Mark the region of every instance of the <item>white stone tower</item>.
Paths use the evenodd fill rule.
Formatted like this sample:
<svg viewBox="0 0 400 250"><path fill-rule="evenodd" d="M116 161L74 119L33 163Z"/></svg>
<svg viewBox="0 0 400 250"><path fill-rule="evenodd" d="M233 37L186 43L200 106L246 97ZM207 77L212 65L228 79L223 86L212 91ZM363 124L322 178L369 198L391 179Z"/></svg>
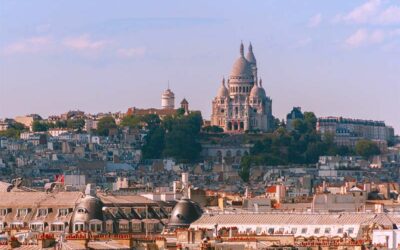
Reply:
<svg viewBox="0 0 400 250"><path fill-rule="evenodd" d="M167 91L166 89L162 95L161 103L162 109L174 109L175 107L175 96L174 94L170 89L168 85Z"/></svg>

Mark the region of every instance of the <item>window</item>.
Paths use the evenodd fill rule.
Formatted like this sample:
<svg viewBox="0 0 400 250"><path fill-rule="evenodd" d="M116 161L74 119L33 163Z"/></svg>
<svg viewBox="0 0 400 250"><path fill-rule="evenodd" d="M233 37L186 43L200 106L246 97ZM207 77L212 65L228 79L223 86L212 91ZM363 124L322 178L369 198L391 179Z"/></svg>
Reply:
<svg viewBox="0 0 400 250"><path fill-rule="evenodd" d="M274 228L269 228L268 230L268 234L274 234Z"/></svg>
<svg viewBox="0 0 400 250"><path fill-rule="evenodd" d="M28 209L24 208L25 209L18 209L17 213L17 217L19 217L26 216L28 213Z"/></svg>
<svg viewBox="0 0 400 250"><path fill-rule="evenodd" d="M77 212L81 214L85 213L86 212L84 208L78 208Z"/></svg>
<svg viewBox="0 0 400 250"><path fill-rule="evenodd" d="M82 223L78 223L74 224L74 231L76 232L80 231L84 231L84 224Z"/></svg>
<svg viewBox="0 0 400 250"><path fill-rule="evenodd" d="M330 234L331 230L331 228L327 228L329 227L325 228L324 234L325 233L326 234Z"/></svg>
<svg viewBox="0 0 400 250"><path fill-rule="evenodd" d="M141 227L141 223L132 223L132 231L136 232L140 232L142 230Z"/></svg>
<svg viewBox="0 0 400 250"><path fill-rule="evenodd" d="M32 224L30 225L30 229L33 231L43 231L43 224L35 223L36 224Z"/></svg>
<svg viewBox="0 0 400 250"><path fill-rule="evenodd" d="M279 228L279 233L283 234L284 232L284 228Z"/></svg>
<svg viewBox="0 0 400 250"><path fill-rule="evenodd" d="M4 216L8 214L8 209L0 209L0 216Z"/></svg>
<svg viewBox="0 0 400 250"><path fill-rule="evenodd" d="M256 234L260 234L262 229L260 228L262 227L256 227Z"/></svg>
<svg viewBox="0 0 400 250"><path fill-rule="evenodd" d="M320 228L315 228L314 230L314 234L319 234L320 232Z"/></svg>
<svg viewBox="0 0 400 250"><path fill-rule="evenodd" d="M301 232L302 234L306 234L307 232L307 228L302 228Z"/></svg>
<svg viewBox="0 0 400 250"><path fill-rule="evenodd" d="M113 222L111 221L107 221L106 224L106 231L110 233L114 232L113 231Z"/></svg>
<svg viewBox="0 0 400 250"><path fill-rule="evenodd" d="M24 225L25 224L18 222L13 223L11 224L11 228L14 229L22 228Z"/></svg>
<svg viewBox="0 0 400 250"><path fill-rule="evenodd" d="M38 208L37 216L39 217L46 216L48 212L48 210L44 208L40 208L39 210Z"/></svg>
<svg viewBox="0 0 400 250"><path fill-rule="evenodd" d="M348 233L349 234L353 234L354 233L354 229L355 228L351 227L350 228L349 227L347 231Z"/></svg>
<svg viewBox="0 0 400 250"><path fill-rule="evenodd" d="M340 234L344 233L343 232L343 228L338 228L338 229L337 233Z"/></svg>
<svg viewBox="0 0 400 250"><path fill-rule="evenodd" d="M62 224L51 224L51 231L57 232L61 232L64 231L64 225Z"/></svg>
<svg viewBox="0 0 400 250"><path fill-rule="evenodd" d="M297 230L297 228L292 228L291 230L291 234L296 234Z"/></svg>
<svg viewBox="0 0 400 250"><path fill-rule="evenodd" d="M69 211L67 208L60 208L59 211L59 216L64 216L68 215Z"/></svg>
<svg viewBox="0 0 400 250"><path fill-rule="evenodd" d="M154 232L156 228L156 224L154 223L147 223L146 225L148 232Z"/></svg>
<svg viewBox="0 0 400 250"><path fill-rule="evenodd" d="M102 228L102 225L99 223L94 223L90 224L90 231L95 232L101 232Z"/></svg>
<svg viewBox="0 0 400 250"><path fill-rule="evenodd" d="M129 231L129 227L128 223L124 222L120 222L119 225L119 230L122 232L127 232Z"/></svg>

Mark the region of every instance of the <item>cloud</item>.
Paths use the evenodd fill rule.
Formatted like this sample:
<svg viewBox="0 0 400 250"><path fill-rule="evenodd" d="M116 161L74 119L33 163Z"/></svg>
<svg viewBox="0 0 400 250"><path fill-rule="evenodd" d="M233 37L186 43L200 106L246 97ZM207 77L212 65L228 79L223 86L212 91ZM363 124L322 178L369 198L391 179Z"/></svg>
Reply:
<svg viewBox="0 0 400 250"><path fill-rule="evenodd" d="M319 13L310 18L308 25L308 26L312 28L314 27L318 27L320 24L322 20L322 15Z"/></svg>
<svg viewBox="0 0 400 250"><path fill-rule="evenodd" d="M396 5L388 5L384 2L380 0L369 0L361 5L355 8L347 14L339 14L334 17L333 23L344 22L360 24L368 24L383 25L396 24L400 23L400 6ZM383 6L384 3L387 6Z"/></svg>
<svg viewBox="0 0 400 250"><path fill-rule="evenodd" d="M388 30L377 29L373 30L362 29L358 29L358 30L349 36L345 41L345 43L346 47L350 48L354 48L359 47L363 45L379 44L398 36L400 36L400 29Z"/></svg>
<svg viewBox="0 0 400 250"><path fill-rule="evenodd" d="M345 42L348 47L357 47L364 43L365 43L368 38L368 33L366 29L360 29L358 30L347 38Z"/></svg>
<svg viewBox="0 0 400 250"><path fill-rule="evenodd" d="M349 13L343 17L344 20L359 23L364 23L366 22L377 13L379 8L381 4L381 0L370 0L365 3L360 6L359 6L354 9Z"/></svg>
<svg viewBox="0 0 400 250"><path fill-rule="evenodd" d="M117 50L117 55L121 57L134 57L143 56L146 52L146 48L144 47L139 47L135 48L122 48Z"/></svg>
<svg viewBox="0 0 400 250"><path fill-rule="evenodd" d="M41 51L48 49L50 47L48 46L52 44L52 38L49 36L40 36L36 37L33 37L15 42L8 45L3 48L3 53L8 55L13 54L35 53Z"/></svg>
<svg viewBox="0 0 400 250"><path fill-rule="evenodd" d="M104 40L95 40L91 39L89 35L85 34L77 37L72 37L64 39L63 44L66 47L73 50L88 51L94 51L103 49L106 45L110 43L110 41Z"/></svg>
<svg viewBox="0 0 400 250"><path fill-rule="evenodd" d="M378 18L378 22L382 24L389 24L400 23L400 7L398 6L390 6L381 13L380 14Z"/></svg>

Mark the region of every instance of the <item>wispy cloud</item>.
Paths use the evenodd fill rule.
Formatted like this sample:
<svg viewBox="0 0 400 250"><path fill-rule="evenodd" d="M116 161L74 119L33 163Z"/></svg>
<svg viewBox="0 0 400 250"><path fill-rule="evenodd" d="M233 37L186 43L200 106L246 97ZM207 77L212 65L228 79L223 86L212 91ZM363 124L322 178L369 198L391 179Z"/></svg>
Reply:
<svg viewBox="0 0 400 250"><path fill-rule="evenodd" d="M368 24L383 25L396 24L400 23L400 5L389 5L381 0L369 0L361 5L356 7L347 14L337 14L333 20L334 23L343 22L359 24Z"/></svg>
<svg viewBox="0 0 400 250"><path fill-rule="evenodd" d="M386 24L391 24L400 23L400 7L398 6L390 6L381 13L380 14L378 19L379 23Z"/></svg>
<svg viewBox="0 0 400 250"><path fill-rule="evenodd" d="M346 47L350 48L354 48L359 47L364 45L379 44L384 42L391 38L395 37L400 36L400 29L390 30L384 30L380 29L370 30L363 28L359 29L349 36L345 41L345 43Z"/></svg>
<svg viewBox="0 0 400 250"><path fill-rule="evenodd" d="M7 45L3 48L3 53L8 55L13 54L34 53L48 49L50 44L52 43L52 38L49 36L36 36L38 37L33 37L23 40L18 41Z"/></svg>
<svg viewBox="0 0 400 250"><path fill-rule="evenodd" d="M365 29L360 29L358 30L347 38L345 42L348 47L357 47L365 43L368 38L368 31Z"/></svg>
<svg viewBox="0 0 400 250"><path fill-rule="evenodd" d="M322 20L322 16L321 13L319 13L310 18L308 25L308 27L315 28L313 27L318 27L320 24Z"/></svg>
<svg viewBox="0 0 400 250"><path fill-rule="evenodd" d="M110 43L110 41L106 40L95 40L91 38L88 34L84 34L76 37L71 37L64 39L63 43L62 44L66 47L73 50L86 51L94 51L103 49L104 47Z"/></svg>
<svg viewBox="0 0 400 250"><path fill-rule="evenodd" d="M349 13L343 17L344 20L358 23L362 23L366 22L377 13L379 8L381 4L381 0L370 0L365 3L360 6L359 6L354 9Z"/></svg>
<svg viewBox="0 0 400 250"><path fill-rule="evenodd" d="M146 48L144 47L138 47L136 48L122 48L117 50L117 55L121 57L128 57L126 58L135 57L139 57L145 55L146 51Z"/></svg>

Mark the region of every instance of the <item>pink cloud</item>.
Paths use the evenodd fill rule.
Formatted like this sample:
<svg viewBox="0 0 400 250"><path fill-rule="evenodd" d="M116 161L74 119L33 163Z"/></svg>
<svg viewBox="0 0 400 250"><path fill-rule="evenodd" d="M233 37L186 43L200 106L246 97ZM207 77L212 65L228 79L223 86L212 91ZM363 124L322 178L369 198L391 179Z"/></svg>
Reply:
<svg viewBox="0 0 400 250"><path fill-rule="evenodd" d="M77 37L72 37L64 39L63 44L65 46L70 49L77 50L90 50L90 51L103 49L106 45L110 43L109 41L105 40L94 40L90 38L90 36L85 34Z"/></svg>
<svg viewBox="0 0 400 250"><path fill-rule="evenodd" d="M3 48L3 53L8 55L13 54L34 53L48 49L50 47L48 46L52 44L52 38L48 36L43 36L39 37L33 37L15 42L8 45Z"/></svg>
<svg viewBox="0 0 400 250"><path fill-rule="evenodd" d="M312 17L311 18L309 21L308 26L311 27L318 27L320 24L322 20L322 15L319 13L317 14Z"/></svg>
<svg viewBox="0 0 400 250"><path fill-rule="evenodd" d="M362 23L366 22L373 16L377 13L380 6L381 2L380 0L370 0L363 4L364 5L359 6L354 9L343 18L344 20L358 23Z"/></svg>
<svg viewBox="0 0 400 250"><path fill-rule="evenodd" d="M385 24L389 24L400 23L400 7L398 6L390 6L380 14L378 19L379 23Z"/></svg>

